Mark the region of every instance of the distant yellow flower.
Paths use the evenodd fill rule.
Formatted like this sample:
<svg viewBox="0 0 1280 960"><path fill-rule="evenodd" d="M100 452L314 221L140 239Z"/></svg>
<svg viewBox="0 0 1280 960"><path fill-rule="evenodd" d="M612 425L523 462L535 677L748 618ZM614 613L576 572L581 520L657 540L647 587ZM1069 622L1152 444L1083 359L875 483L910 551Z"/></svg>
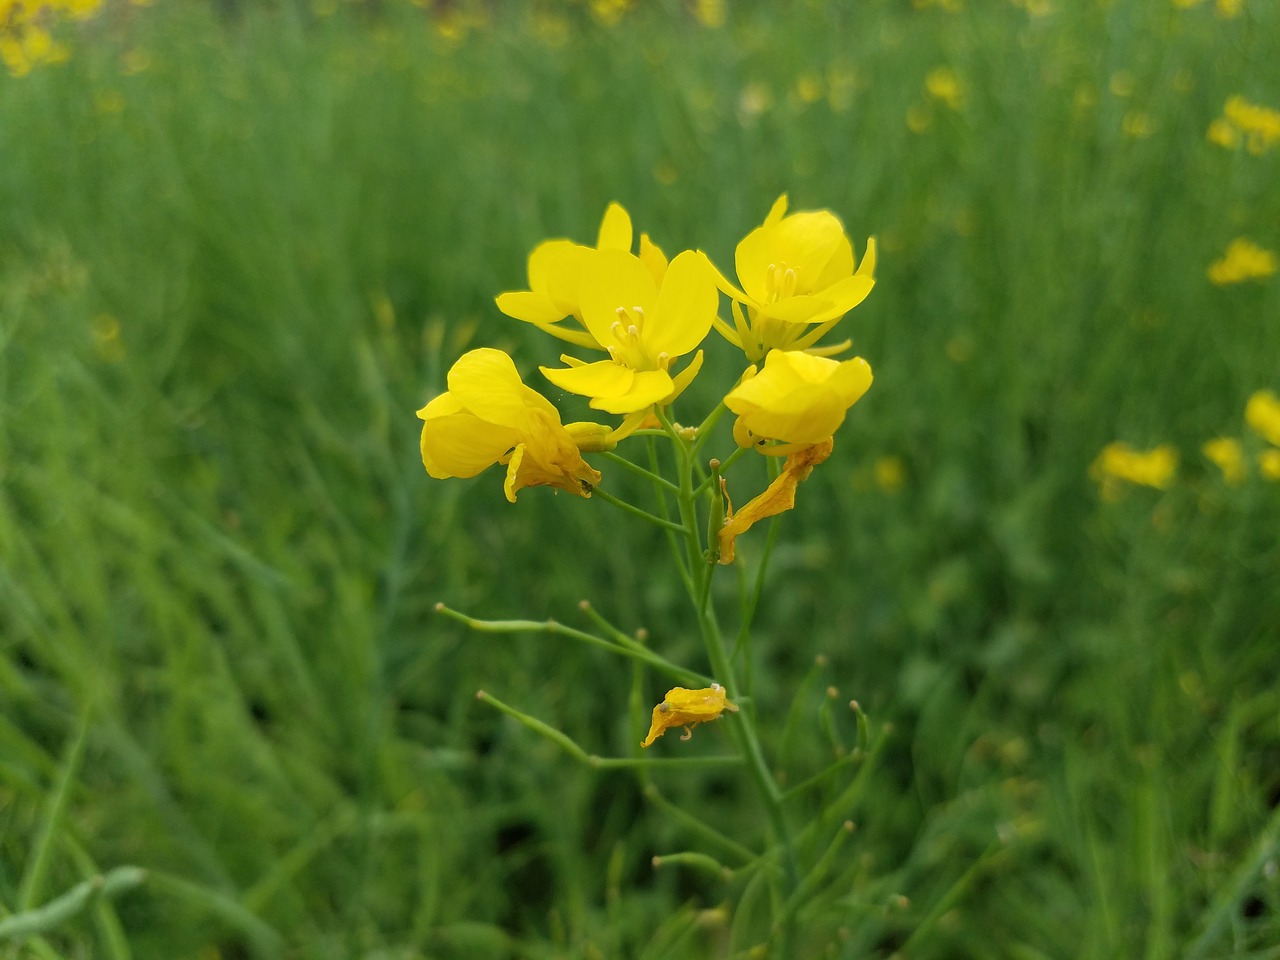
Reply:
<svg viewBox="0 0 1280 960"><path fill-rule="evenodd" d="M749 368L746 377L725 397L724 404L738 416L733 431L735 439L742 447L754 447L764 453L782 455L829 438L842 423L848 410L870 387L873 377L868 363L859 357L842 362L797 351L774 350L769 353L761 371ZM767 441L777 441L775 446L765 445Z"/></svg>
<svg viewBox="0 0 1280 960"><path fill-rule="evenodd" d="M1222 116L1211 123L1208 133L1209 139L1227 148L1233 148L1243 141L1250 152L1256 154L1264 153L1280 140L1280 112L1248 101L1240 95L1229 97L1224 106Z"/></svg>
<svg viewBox="0 0 1280 960"><path fill-rule="evenodd" d="M1215 9L1216 15L1222 18L1227 19L1239 17L1243 12L1244 0L1216 0Z"/></svg>
<svg viewBox="0 0 1280 960"><path fill-rule="evenodd" d="M674 361L698 347L711 328L719 304L714 269L703 253L689 251L681 253L662 271L661 282L641 258L619 249L605 249L590 253L579 282L579 294L583 323L596 342L606 347L610 358L589 364L569 356L561 356L568 368L539 368L550 382L568 391L591 398L590 407L616 414L635 413L658 403L667 404L689 383L703 362L701 350L681 374L673 378L669 371Z"/></svg>
<svg viewBox="0 0 1280 960"><path fill-rule="evenodd" d="M1245 415L1246 422L1253 431L1273 445L1280 448L1280 399L1271 390L1261 390L1252 394L1246 404Z"/></svg>
<svg viewBox="0 0 1280 960"><path fill-rule="evenodd" d="M695 18L705 27L716 28L723 26L727 17L727 0L694 0L692 7Z"/></svg>
<svg viewBox="0 0 1280 960"><path fill-rule="evenodd" d="M647 747L673 727L685 727L685 732L681 739L688 740L692 735L692 727L719 718L724 711L737 712L739 707L727 699L724 687L714 682L710 687L694 690L678 687L668 690L662 702L653 708L650 729L647 736L641 743L641 747Z"/></svg>
<svg viewBox="0 0 1280 960"><path fill-rule="evenodd" d="M604 214L594 248L565 239L547 240L535 247L528 259L529 290L502 293L495 299L499 310L508 316L531 323L542 330L575 345L602 350L606 348L584 327L578 290L583 276L590 268L590 256L594 250L631 251L633 239L633 228L629 214L620 204L611 203ZM667 265L665 255L642 233L639 245L639 257L659 283ZM576 329L560 323L571 316L580 324Z"/></svg>
<svg viewBox="0 0 1280 960"><path fill-rule="evenodd" d="M1136 450L1125 443L1116 442L1107 445L1091 465L1090 474L1099 483L1103 499L1113 500L1117 498L1124 482L1166 490L1175 475L1178 464L1178 455L1176 449L1169 445L1161 445L1147 451Z"/></svg>
<svg viewBox="0 0 1280 960"><path fill-rule="evenodd" d="M925 79L925 87L930 96L945 103L951 110L959 110L963 101L963 90L958 76L950 67L942 66L929 72Z"/></svg>
<svg viewBox="0 0 1280 960"><path fill-rule="evenodd" d="M783 194L773 205L763 224L736 245L736 269L741 289L718 274L719 287L733 299L734 329L718 319L715 327L754 362L763 358L771 349L791 350L808 349L849 311L863 301L873 287L876 257L874 237L868 241L866 253L856 272L853 251L840 220L828 210L787 213L787 194Z"/></svg>
<svg viewBox="0 0 1280 960"><path fill-rule="evenodd" d="M1280 481L1280 449L1268 449L1261 452L1258 457L1259 470L1262 476L1269 481L1274 482Z"/></svg>
<svg viewBox="0 0 1280 960"><path fill-rule="evenodd" d="M760 520L786 512L794 507L797 485L809 477L814 467L827 459L833 449L833 440L829 437L821 442L795 450L787 457L782 471L764 491L735 512L728 503L725 522L717 535L718 561L722 564L732 563L736 555L735 540Z"/></svg>
<svg viewBox="0 0 1280 960"><path fill-rule="evenodd" d="M593 424L562 425L557 409L541 395L524 385L510 357L498 349L482 348L466 352L448 372L448 391L435 398L417 413L424 422L421 437L421 455L428 474L436 479L473 477L495 463L508 465L504 490L508 501L515 502L519 490L529 486L548 485L588 498L602 476L581 458L581 449L608 449L607 428Z"/></svg>
<svg viewBox="0 0 1280 960"><path fill-rule="evenodd" d="M894 455L890 455L881 457L874 462L873 469L876 485L882 490L890 493L898 491L903 485L905 478L905 468L902 458Z"/></svg>
<svg viewBox="0 0 1280 960"><path fill-rule="evenodd" d="M1275 254L1242 237L1232 240L1222 258L1212 263L1207 270L1207 275L1211 282L1218 285L1229 285L1257 279L1262 279L1277 273L1277 259Z"/></svg>
<svg viewBox="0 0 1280 960"><path fill-rule="evenodd" d="M1220 437L1206 442L1202 447L1202 451L1207 458L1219 467L1227 484L1234 486L1243 483L1246 475L1243 445L1237 438Z"/></svg>

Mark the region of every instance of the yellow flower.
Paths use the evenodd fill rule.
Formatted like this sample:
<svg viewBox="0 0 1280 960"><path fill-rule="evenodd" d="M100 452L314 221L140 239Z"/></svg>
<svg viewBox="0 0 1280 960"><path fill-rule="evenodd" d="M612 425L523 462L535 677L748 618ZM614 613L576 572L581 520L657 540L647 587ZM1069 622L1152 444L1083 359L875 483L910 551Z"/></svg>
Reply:
<svg viewBox="0 0 1280 960"><path fill-rule="evenodd" d="M1106 445L1090 467L1090 474L1100 485L1103 498L1109 500L1118 498L1124 482L1164 489L1170 485L1178 464L1178 455L1176 449L1169 445L1160 445L1148 451L1138 451L1124 443L1117 442Z"/></svg>
<svg viewBox="0 0 1280 960"><path fill-rule="evenodd" d="M1263 477L1269 481L1274 482L1280 481L1280 449L1268 449L1261 452L1258 456L1259 469Z"/></svg>
<svg viewBox="0 0 1280 960"><path fill-rule="evenodd" d="M428 474L436 479L473 477L495 463L508 465L504 490L508 501L515 502L518 491L528 486L549 485L587 498L602 476L582 459L581 449L608 449L606 428L592 424L563 425L554 405L522 382L511 358L501 351L484 347L464 354L447 373L448 391L432 400L416 414L424 421L421 437L421 454Z"/></svg>
<svg viewBox="0 0 1280 960"><path fill-rule="evenodd" d="M1225 483L1233 486L1240 485L1245 480L1245 458L1242 444L1238 439L1221 437L1206 442L1202 447L1202 451L1206 457L1221 469Z"/></svg>
<svg viewBox="0 0 1280 960"><path fill-rule="evenodd" d="M656 403L670 403L692 379L703 362L701 350L682 373L673 379L669 371L674 360L698 347L710 329L718 306L715 271L703 253L691 251L680 253L662 272L661 280L643 259L625 251L609 249L591 252L578 286L583 322L592 337L608 351L610 359L588 363L563 355L567 368L540 367L549 381L563 389L591 398L590 407L620 415L644 410Z"/></svg>
<svg viewBox="0 0 1280 960"><path fill-rule="evenodd" d="M1253 393L1247 402L1245 413L1246 422L1253 431L1273 445L1280 448L1280 398L1267 389Z"/></svg>
<svg viewBox="0 0 1280 960"><path fill-rule="evenodd" d="M1216 285L1225 285L1239 283L1253 279L1262 279L1277 273L1277 259L1274 253L1258 246L1245 238L1237 238L1230 243L1223 257L1211 264L1207 271L1208 278Z"/></svg>
<svg viewBox="0 0 1280 960"><path fill-rule="evenodd" d="M1221 118L1213 121L1209 129L1209 136L1211 140L1229 148L1235 147L1243 136L1248 150L1255 154L1265 153L1280 137L1280 112L1260 105L1250 103L1237 94L1226 100Z"/></svg>
<svg viewBox="0 0 1280 960"><path fill-rule="evenodd" d="M929 95L943 102L952 110L959 110L963 102L963 90L958 75L950 67L942 66L929 72L925 79L925 88Z"/></svg>
<svg viewBox="0 0 1280 960"><path fill-rule="evenodd" d="M866 361L859 357L842 362L797 351L774 350L769 353L759 374L751 367L744 378L725 398L724 404L738 416L733 433L739 445L775 455L789 454L800 447L812 445L831 437L844 420L847 410L865 393L872 383L872 372ZM768 440L779 441L777 446L763 446Z"/></svg>
<svg viewBox="0 0 1280 960"><path fill-rule="evenodd" d="M668 690L663 701L653 708L650 732L641 743L641 747L647 747L673 727L685 727L685 732L681 740L691 739L693 726L719 718L724 711L737 712L739 708L726 698L725 688L714 682L710 687L694 690L677 687Z"/></svg>
<svg viewBox="0 0 1280 960"><path fill-rule="evenodd" d="M581 326L583 319L579 302L580 279L590 270L592 250L610 250L630 252L633 240L633 227L628 212L620 205L612 202L606 210L599 229L595 249L563 238L547 240L537 246L530 255L527 268L530 290L504 292L495 299L499 310L508 316L531 323L543 331L575 345L596 349L606 349L585 327L574 328L561 325L561 321L573 316ZM643 233L639 245L641 259L659 282L667 266L666 257Z"/></svg>
<svg viewBox="0 0 1280 960"><path fill-rule="evenodd" d="M733 299L734 329L717 319L717 329L756 362L773 349L796 350L809 348L849 311L863 301L873 287L876 252L874 237L868 241L866 253L856 272L852 247L838 218L829 211L806 211L787 215L787 194L783 194L774 204L762 225L746 236L736 247L736 269L741 289L717 273L720 288ZM848 344L824 351L834 352Z"/></svg>
<svg viewBox="0 0 1280 960"><path fill-rule="evenodd" d="M720 564L732 563L735 556L735 540L759 520L780 514L794 507L796 487L809 476L815 466L828 458L833 448L833 440L829 437L822 442L802 448L788 456L780 475L760 494L735 513L730 503L726 512L726 520L717 535Z"/></svg>

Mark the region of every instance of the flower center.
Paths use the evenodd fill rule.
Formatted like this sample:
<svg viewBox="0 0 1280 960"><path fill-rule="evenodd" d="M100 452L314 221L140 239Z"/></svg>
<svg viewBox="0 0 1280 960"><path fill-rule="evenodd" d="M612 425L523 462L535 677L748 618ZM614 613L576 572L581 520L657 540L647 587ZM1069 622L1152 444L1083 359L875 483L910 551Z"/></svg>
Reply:
<svg viewBox="0 0 1280 960"><path fill-rule="evenodd" d="M798 285L798 271L784 263L770 263L766 273L766 302L771 303L794 296Z"/></svg>
<svg viewBox="0 0 1280 960"><path fill-rule="evenodd" d="M605 346L612 360L633 370L644 370L667 369L671 359L665 352L652 356L644 341L645 312L640 305L629 307L620 306L615 309L618 319L610 326L615 342Z"/></svg>

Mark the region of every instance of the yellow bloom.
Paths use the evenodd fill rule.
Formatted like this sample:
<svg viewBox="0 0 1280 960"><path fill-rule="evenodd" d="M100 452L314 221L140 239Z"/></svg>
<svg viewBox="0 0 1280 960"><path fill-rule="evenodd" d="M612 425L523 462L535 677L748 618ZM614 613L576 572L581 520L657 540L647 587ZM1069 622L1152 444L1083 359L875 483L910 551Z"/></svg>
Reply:
<svg viewBox="0 0 1280 960"><path fill-rule="evenodd" d="M576 345L596 349L606 349L584 326L579 300L579 286L582 278L591 268L591 255L594 250L631 251L634 229L628 213L621 205L612 202L606 210L599 229L595 249L563 238L547 240L537 246L530 255L527 268L530 290L504 292L495 299L499 310L508 316L531 323L543 331ZM643 233L639 242L640 257L659 283L667 265L666 257ZM568 317L574 317L581 326L577 329L560 324Z"/></svg>
<svg viewBox="0 0 1280 960"><path fill-rule="evenodd" d="M666 694L663 701L653 708L650 732L641 743L641 747L647 747L673 727L685 727L685 732L681 740L691 739L693 726L719 718L724 711L737 712L739 708L726 698L726 691L719 683L713 683L710 687L694 690L677 687L670 689Z"/></svg>
<svg viewBox="0 0 1280 960"><path fill-rule="evenodd" d="M774 350L769 353L759 374L749 367L746 377L725 397L724 404L738 416L733 432L739 446L754 446L762 452L777 455L788 454L800 447L818 443L832 436L843 421L847 411L869 388L873 379L870 366L860 357L842 362L797 351ZM769 440L780 442L778 446L763 446Z"/></svg>
<svg viewBox="0 0 1280 960"><path fill-rule="evenodd" d="M952 110L959 110L963 102L963 90L958 75L950 67L942 66L929 72L925 79L925 88L929 95L943 102Z"/></svg>
<svg viewBox="0 0 1280 960"><path fill-rule="evenodd" d="M1230 243L1223 257L1210 265L1207 271L1208 278L1216 285L1225 285L1239 283L1253 279L1262 279L1277 273L1277 259L1274 253L1258 246L1245 238L1237 238Z"/></svg>
<svg viewBox="0 0 1280 960"><path fill-rule="evenodd" d="M1280 139L1280 112L1260 105L1250 103L1240 96L1236 95L1227 99L1223 109L1223 116L1212 123L1209 129L1210 140L1230 148L1236 146L1242 137L1250 153L1263 154Z"/></svg>
<svg viewBox="0 0 1280 960"><path fill-rule="evenodd" d="M587 498L602 476L581 458L581 449L608 449L608 444L599 424L562 425L557 409L541 395L524 385L510 357L498 349L482 348L465 353L447 373L448 391L432 400L416 414L424 421L421 437L421 454L428 474L436 479L473 477L495 463L508 465L504 490L508 501L515 502L518 491L529 486L550 485Z"/></svg>
<svg viewBox="0 0 1280 960"><path fill-rule="evenodd" d="M784 193L774 204L764 222L737 245L735 262L740 289L718 273L719 287L733 299L734 329L717 319L717 329L756 362L773 349L796 350L809 348L849 311L863 301L873 287L876 252L874 237L868 241L866 253L856 271L852 247L838 218L829 211L806 211L787 215L787 197Z"/></svg>
<svg viewBox="0 0 1280 960"><path fill-rule="evenodd" d="M1270 389L1254 392L1247 402L1245 413L1246 422L1253 431L1273 445L1280 448L1280 400Z"/></svg>
<svg viewBox="0 0 1280 960"><path fill-rule="evenodd" d="M1164 489L1170 485L1178 464L1178 455L1176 449L1169 445L1160 445L1148 451L1138 451L1124 443L1117 442L1106 445L1090 467L1090 474L1100 485L1103 499L1114 500L1119 496L1124 482Z"/></svg>
<svg viewBox="0 0 1280 960"><path fill-rule="evenodd" d="M815 466L828 458L833 448L833 440L829 437L822 442L802 448L788 456L780 475L760 494L735 513L730 503L726 512L726 521L717 535L720 564L729 564L735 559L735 540L761 519L780 514L794 507L796 487L809 476Z"/></svg>
<svg viewBox="0 0 1280 960"><path fill-rule="evenodd" d="M1242 444L1238 439L1221 437L1206 442L1202 447L1202 451L1207 458L1219 467L1227 484L1234 486L1241 484L1245 478L1245 458Z"/></svg>
<svg viewBox="0 0 1280 960"><path fill-rule="evenodd" d="M591 398L590 407L616 414L635 413L658 403L669 403L687 385L702 364L701 350L682 373L673 379L669 371L674 360L698 347L710 329L719 303L714 269L703 254L689 250L680 254L662 272L660 282L644 259L621 250L600 250L592 253L578 284L583 323L595 340L606 348L611 358L589 364L569 356L561 356L568 368L539 368L549 381L563 389Z"/></svg>
<svg viewBox="0 0 1280 960"><path fill-rule="evenodd" d="M1268 449L1261 452L1258 456L1259 469L1263 477L1269 481L1275 482L1280 481L1280 449Z"/></svg>

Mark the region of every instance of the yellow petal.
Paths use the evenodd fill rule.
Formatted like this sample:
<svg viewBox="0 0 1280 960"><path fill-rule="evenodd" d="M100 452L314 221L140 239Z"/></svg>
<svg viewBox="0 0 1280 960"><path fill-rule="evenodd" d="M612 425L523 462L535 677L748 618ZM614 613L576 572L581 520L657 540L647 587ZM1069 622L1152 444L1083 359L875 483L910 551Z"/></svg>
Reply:
<svg viewBox="0 0 1280 960"><path fill-rule="evenodd" d="M794 507L796 486L810 475L814 466L828 458L833 448L833 440L829 437L822 442L805 448L789 456L780 475L761 493L728 518L718 534L721 564L731 563L734 559L736 538L744 533L759 520L782 513Z"/></svg>
<svg viewBox="0 0 1280 960"><path fill-rule="evenodd" d="M552 383L560 388L579 395L595 398L600 397L617 397L625 394L630 390L636 373L626 367L611 360L603 360L567 368L539 367L542 374Z"/></svg>
<svg viewBox="0 0 1280 960"><path fill-rule="evenodd" d="M537 323L554 323L565 318L569 313L563 310L545 293L530 291L502 292L495 300L498 309L505 315L514 319Z"/></svg>
<svg viewBox="0 0 1280 960"><path fill-rule="evenodd" d="M473 477L500 460L520 440L518 430L489 423L466 411L458 411L446 415L425 417L420 440L420 449L424 465L429 475L436 479ZM423 412L431 411L431 404Z"/></svg>
<svg viewBox="0 0 1280 960"><path fill-rule="evenodd" d="M703 364L704 352L699 349L690 362L679 374L672 378L673 386L672 392L661 401L664 406L671 404L682 394L696 376Z"/></svg>
<svg viewBox="0 0 1280 960"><path fill-rule="evenodd" d="M648 234L641 234L639 246L639 258L649 270L656 285L661 286L664 277L669 263L667 258L661 249L651 242Z"/></svg>
<svg viewBox="0 0 1280 960"><path fill-rule="evenodd" d="M686 250L678 255L669 266L658 294L654 315L647 320L643 334L644 342L653 354L665 353L674 358L683 355L696 348L709 332L718 308L719 298L715 281L714 269L704 254Z"/></svg>
<svg viewBox="0 0 1280 960"><path fill-rule="evenodd" d="M588 403L592 408L615 414L628 414L641 410L661 401L672 393L674 387L673 380L665 370L635 371L629 390L620 395L594 398Z"/></svg>
<svg viewBox="0 0 1280 960"><path fill-rule="evenodd" d="M632 246L632 237L633 233L631 220L625 209L618 203L612 201L607 208L601 223L597 240L597 250L611 249L629 252Z"/></svg>
<svg viewBox="0 0 1280 960"><path fill-rule="evenodd" d="M649 270L639 258L627 252L615 250L601 250L592 255L589 267L581 278L579 296L583 322L601 344L612 344L616 339L612 329L619 320L618 308L629 310L638 306L648 317L653 311L658 295L658 289Z"/></svg>
<svg viewBox="0 0 1280 960"><path fill-rule="evenodd" d="M505 352L490 348L479 348L463 354L455 363L447 375L448 390L461 405L483 420L515 428L521 421L525 407L521 392L524 385L512 360Z"/></svg>

